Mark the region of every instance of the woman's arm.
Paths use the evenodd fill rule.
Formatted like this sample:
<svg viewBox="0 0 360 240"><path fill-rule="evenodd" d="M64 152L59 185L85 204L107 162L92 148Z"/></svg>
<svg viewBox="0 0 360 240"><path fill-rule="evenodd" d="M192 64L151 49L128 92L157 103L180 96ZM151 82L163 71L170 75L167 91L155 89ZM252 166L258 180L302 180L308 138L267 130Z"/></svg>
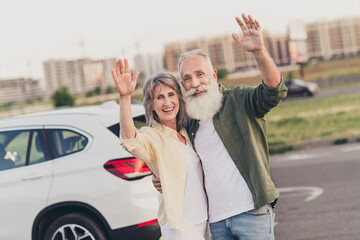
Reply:
<svg viewBox="0 0 360 240"><path fill-rule="evenodd" d="M137 78L140 72L136 71L132 77L131 75L129 67L128 61L125 57L124 62L120 58L116 63L116 72L112 69L112 75L118 90L119 94L120 116L120 130L122 139L128 139L135 138L136 132L131 112L131 96L135 89L136 85Z"/></svg>

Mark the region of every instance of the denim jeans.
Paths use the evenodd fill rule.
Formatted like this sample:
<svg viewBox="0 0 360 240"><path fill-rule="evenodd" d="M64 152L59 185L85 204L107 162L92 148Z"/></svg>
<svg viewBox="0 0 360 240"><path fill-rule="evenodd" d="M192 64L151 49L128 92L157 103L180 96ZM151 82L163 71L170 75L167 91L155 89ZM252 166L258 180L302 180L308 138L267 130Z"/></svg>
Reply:
<svg viewBox="0 0 360 240"><path fill-rule="evenodd" d="M212 236L213 240L274 240L274 220L275 214L274 214L271 206L267 204L257 210L253 210L239 214L218 222L210 223L210 229Z"/></svg>

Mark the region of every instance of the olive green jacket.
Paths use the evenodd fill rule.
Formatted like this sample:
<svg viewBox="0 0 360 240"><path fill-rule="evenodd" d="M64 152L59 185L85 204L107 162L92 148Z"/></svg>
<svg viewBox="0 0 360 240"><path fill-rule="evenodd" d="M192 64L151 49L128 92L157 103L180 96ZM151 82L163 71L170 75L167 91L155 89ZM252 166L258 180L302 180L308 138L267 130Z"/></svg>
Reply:
<svg viewBox="0 0 360 240"><path fill-rule="evenodd" d="M220 110L213 118L214 127L231 157L247 184L252 194L255 207L257 209L266 204L274 202L278 198L279 193L270 177L269 164L269 153L267 139L267 129L265 116L271 109L279 104L287 95L287 89L282 79L278 87L268 87L263 83L256 87L240 86L230 90L226 90L224 86L220 85L220 90L223 94L222 106ZM189 119L188 128L187 127L190 138L193 144L199 125L199 120Z"/></svg>

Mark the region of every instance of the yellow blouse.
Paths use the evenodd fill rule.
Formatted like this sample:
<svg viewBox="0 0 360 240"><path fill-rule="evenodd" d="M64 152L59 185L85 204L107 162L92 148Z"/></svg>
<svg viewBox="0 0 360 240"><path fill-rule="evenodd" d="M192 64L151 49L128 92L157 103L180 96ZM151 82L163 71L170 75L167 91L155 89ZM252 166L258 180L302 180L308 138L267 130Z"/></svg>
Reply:
<svg viewBox="0 0 360 240"><path fill-rule="evenodd" d="M183 218L183 203L185 190L186 176L186 161L184 152L180 142L177 137L177 132L172 129L154 121L152 127L143 127L136 131L136 137L132 139L121 139L121 144L124 149L139 159L145 162L156 176L160 178L163 193L158 195L159 202L158 219L160 226L166 223L172 228L181 230L185 230L185 226ZM183 129L179 132L186 138L186 142L192 148L187 132Z"/></svg>

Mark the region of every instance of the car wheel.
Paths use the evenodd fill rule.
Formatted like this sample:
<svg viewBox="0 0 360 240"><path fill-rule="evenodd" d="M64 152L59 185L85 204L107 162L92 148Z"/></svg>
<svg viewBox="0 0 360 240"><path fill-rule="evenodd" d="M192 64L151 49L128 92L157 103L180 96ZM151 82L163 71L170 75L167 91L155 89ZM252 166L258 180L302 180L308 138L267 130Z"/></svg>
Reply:
<svg viewBox="0 0 360 240"><path fill-rule="evenodd" d="M46 231L45 236L45 240L62 240L72 239L95 240L106 240L106 236L102 230L90 217L77 213L71 213L62 216L53 221L50 225Z"/></svg>

